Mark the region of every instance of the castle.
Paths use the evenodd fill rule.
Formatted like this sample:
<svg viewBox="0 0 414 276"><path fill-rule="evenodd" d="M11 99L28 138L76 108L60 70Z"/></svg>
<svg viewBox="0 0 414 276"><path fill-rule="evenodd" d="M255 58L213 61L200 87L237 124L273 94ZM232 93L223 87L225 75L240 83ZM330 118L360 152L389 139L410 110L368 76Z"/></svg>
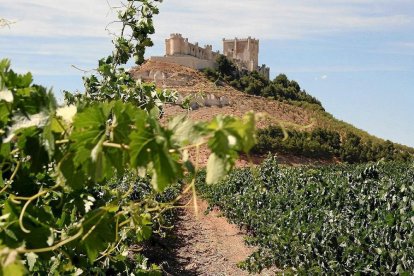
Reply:
<svg viewBox="0 0 414 276"><path fill-rule="evenodd" d="M197 42L196 44L189 43L188 38L184 38L181 34L171 34L169 38L165 40L165 57L152 57L149 59L153 60L179 64L185 66L196 69L212 68L216 67L216 58L220 55L219 51L214 52L211 45L207 45L200 47ZM246 39L223 39L223 54L237 65L239 69L251 72L256 71L263 75L263 76L269 80L270 68L265 65L259 66L258 64L259 46L259 40L249 37Z"/></svg>

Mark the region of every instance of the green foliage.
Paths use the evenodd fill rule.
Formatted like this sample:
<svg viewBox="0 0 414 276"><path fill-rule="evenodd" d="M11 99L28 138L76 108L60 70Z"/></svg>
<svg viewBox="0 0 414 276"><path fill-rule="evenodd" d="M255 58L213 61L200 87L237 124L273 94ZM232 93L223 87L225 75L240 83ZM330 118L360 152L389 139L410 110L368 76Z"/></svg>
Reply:
<svg viewBox="0 0 414 276"><path fill-rule="evenodd" d="M112 55L99 60L97 71L98 75L92 74L83 78L85 89L84 94L72 94L68 92L64 93L67 104L81 103L84 105L95 101L99 102L117 100L131 103L150 112L158 113L162 116L162 105L166 102L173 102L177 97L176 92L167 90L156 89L155 84L151 83L143 83L132 78L127 69L119 66L127 63L131 58L134 59L136 65L141 65L144 61L145 48L152 46L153 42L149 36L155 32L153 25L153 16L159 13L156 3L163 1L157 0L152 1L146 0L133 0L126 3L122 9L118 10L118 19L122 26L121 35L113 40L114 50Z"/></svg>
<svg viewBox="0 0 414 276"><path fill-rule="evenodd" d="M217 59L217 68L216 70L209 68L204 70L205 75L212 81L216 82L221 79L229 83L230 85L239 90L247 93L253 95L261 96L279 100L284 100L305 102L317 105L322 108L321 103L315 98L310 95L300 88L299 84L295 80L290 81L285 74L281 74L272 81L267 80L266 78L256 71L252 72L244 71L239 70L236 65L229 60L224 55L220 55Z"/></svg>
<svg viewBox="0 0 414 276"><path fill-rule="evenodd" d="M164 191L178 180L186 170L188 161L182 163L184 148L194 136L199 137L199 145L208 144L219 156L218 162L211 162L210 174L225 161L228 165L215 176L212 182L218 181L232 166L238 151L248 150L254 145L254 115L250 114L243 120L232 117L220 117L209 123L188 123L186 132L193 136L174 135L174 130L160 125L157 116L120 101L90 103L86 106L55 108L53 96L44 89L26 82L27 88L20 83L26 76L16 75L16 82L9 82L5 88L12 93L12 101L1 100L0 105L8 112L2 121L4 126L1 137L2 141L0 155L2 175L0 203L2 207L0 236L2 265L8 269L14 269L19 257L35 256L35 266L30 271L47 271L52 268L62 272L74 272L80 269L103 273L109 270L130 271L137 269L126 256L130 238L139 243L151 236L154 214L170 206L149 198L125 201L125 194L115 189L108 198L102 199L95 193L96 187L105 187L111 179L122 177L126 171L131 171L136 179L140 173L149 176L153 191ZM7 81L15 73L4 66L0 71ZM40 99L36 111L32 107L33 98ZM75 108L71 117L64 114ZM40 113L32 114L39 109Z"/></svg>
<svg viewBox="0 0 414 276"><path fill-rule="evenodd" d="M279 168L274 158L270 158L254 172L246 169L236 171L227 178L225 185L203 185L203 176L200 176L198 187L211 204L219 207L230 220L248 229L251 234L247 242L260 247L241 266L255 272L273 265L294 274L318 274L341 275L347 274L372 275L410 275L414 270L414 190L413 186L414 176L413 164L406 163L381 163L374 165L327 167L317 168Z"/></svg>
<svg viewBox="0 0 414 276"><path fill-rule="evenodd" d="M389 161L393 160L404 161L412 160L412 154L408 151L403 149L399 149L390 141L379 142L372 143L369 139L368 142L363 142L361 137L350 132L341 137L340 132L317 128L311 131L285 130L289 136L286 139L284 131L281 127L275 126L272 126L258 131L257 144L253 149L253 152L264 154L270 152L279 152L304 156L314 158L329 158L336 157L345 162L352 163L361 163L371 161L377 161L384 159Z"/></svg>
<svg viewBox="0 0 414 276"><path fill-rule="evenodd" d="M249 152L255 143L255 135L251 131L255 125L255 116L253 113L249 113L244 117L242 121L234 118L235 117L227 117L217 116L212 122L207 125L208 130L213 131L214 135L209 139L208 144L213 153L210 155L207 166L207 176L206 180L209 185L217 182L233 167L235 158L238 151Z"/></svg>
<svg viewBox="0 0 414 276"><path fill-rule="evenodd" d="M373 149L371 152L372 153L378 152L379 145L385 142L383 139L376 137L363 130L359 129L352 125L343 121L337 119L332 115L322 109L316 105L307 103L308 102L291 102L291 104L299 107L307 111L309 117L313 119L314 122L316 122L318 128L322 128L327 130L334 131L340 133L341 137L346 137L348 133L354 134L360 137L362 143L367 145ZM394 148L396 152L398 152L407 157L410 155L414 155L414 148L395 143L393 143ZM389 140L387 143L391 143ZM372 156L370 153L368 156Z"/></svg>
<svg viewBox="0 0 414 276"><path fill-rule="evenodd" d="M263 154L270 152L281 152L315 158L330 158L338 155L341 144L340 140L340 136L338 133L322 129L316 129L309 132L305 131L291 130L283 129L277 126L270 126L269 128L258 130L258 142L252 152ZM285 137L284 131L287 133L288 137Z"/></svg>
<svg viewBox="0 0 414 276"><path fill-rule="evenodd" d="M232 62L223 55L219 55L217 58L217 72L219 72L224 78L225 76L238 77L234 74L238 73L237 68Z"/></svg>
<svg viewBox="0 0 414 276"><path fill-rule="evenodd" d="M152 45L148 35L153 33L152 16L159 11L153 4L158 1L132 0L127 2L119 13L119 18L123 25L121 37L114 40L115 49L112 55L99 61L98 75L85 77L85 94L66 94L67 106L58 107L52 93L41 86L33 85L31 73L20 75L10 70L10 63L6 60L0 60L0 170L0 275L43 274L64 275L68 274L119 275L160 275L160 268L148 262L144 255L130 253L131 246L141 244L165 226L170 226L170 210L178 199L181 186L177 184L183 175L189 175L190 181L189 188L194 188L195 165L188 158L188 150L207 144L214 153L207 172L214 176L210 182L219 181L231 168L239 151L248 151L255 143L254 114L248 114L243 120L228 116L215 118L211 123L191 122L184 116L173 119L168 125L162 125L159 120L163 103L169 100L174 94L157 90L153 84L143 84L132 79L125 69L117 67L132 58L141 64L145 47ZM125 38L124 30L129 27L133 36ZM226 166L218 170L224 161Z"/></svg>

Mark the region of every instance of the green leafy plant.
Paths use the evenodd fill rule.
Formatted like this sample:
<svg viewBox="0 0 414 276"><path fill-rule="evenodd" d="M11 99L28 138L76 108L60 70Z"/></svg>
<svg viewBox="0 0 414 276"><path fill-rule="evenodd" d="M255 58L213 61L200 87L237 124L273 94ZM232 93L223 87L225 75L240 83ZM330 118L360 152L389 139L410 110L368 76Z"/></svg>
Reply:
<svg viewBox="0 0 414 276"><path fill-rule="evenodd" d="M256 153L262 154L270 152L279 152L315 158L329 158L336 157L344 162L353 163L361 163L371 161L378 161L382 159L389 161L393 160L400 161L408 161L414 159L410 150L399 147L390 141L377 141L373 143L371 140L363 142L360 136L349 132L341 136L340 132L319 128L307 131L305 130L287 129L277 126L270 126L266 128L258 130L257 143L252 151Z"/></svg>
<svg viewBox="0 0 414 276"><path fill-rule="evenodd" d="M85 94L66 93L66 106L58 106L51 91L41 86L32 84L31 73L20 75L11 70L9 60L0 60L0 170L0 275L45 274L131 274L160 273L160 268L149 263L144 256L133 250L167 223L167 214L180 197L181 185L177 184L186 174L183 193L194 190L194 181L199 165L188 158L188 150L198 149L203 145L208 145L212 152L207 169L210 183L218 181L224 177L231 168L239 151L247 152L255 143L254 128L256 116L248 113L243 119L228 116L215 118L212 122L194 122L187 119L185 115L175 118L166 125L159 123L163 103L173 97L173 93L157 90L154 85L137 82L120 66L133 57L138 64L142 63L145 47L152 45L149 35L153 33L152 16L158 12L156 1L132 0L124 4L119 13L119 19L122 23L121 37L114 39L115 50L112 55L99 61L98 74L85 77ZM131 36L126 36L126 28L130 28Z"/></svg>
<svg viewBox="0 0 414 276"><path fill-rule="evenodd" d="M291 102L305 102L318 107L316 108L323 110L322 104L317 99L310 95L304 90L302 90L297 82L293 80L289 80L286 75L282 74L278 75L274 80L269 80L256 71L250 72L245 70L241 70L231 61L225 55L219 55L216 61L217 65L217 69L207 68L203 70L208 79L219 84L219 80L226 82L238 90L243 91L249 94L271 98L277 100L285 100Z"/></svg>

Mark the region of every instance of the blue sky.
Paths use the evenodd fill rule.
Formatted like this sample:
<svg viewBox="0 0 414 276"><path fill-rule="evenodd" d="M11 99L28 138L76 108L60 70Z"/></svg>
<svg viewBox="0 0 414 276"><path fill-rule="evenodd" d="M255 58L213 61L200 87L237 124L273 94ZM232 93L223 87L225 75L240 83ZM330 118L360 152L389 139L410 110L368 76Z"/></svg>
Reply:
<svg viewBox="0 0 414 276"><path fill-rule="evenodd" d="M414 1L410 0L243 0L165 0L160 6L161 13L155 19L157 33L153 36L156 45L146 55L162 55L164 51L164 40L171 33L180 32L191 41L214 45L214 49L221 50L221 39L251 36L260 39L260 62L270 66L272 77L280 73L286 73L289 78L297 80L304 89L321 100L327 111L339 118L382 138L414 147L414 130L412 122L414 111ZM98 59L107 55L111 50L111 37L105 28L116 16L109 6L120 4L115 0L75 0L67 1L45 0L0 0L0 17L16 22L9 27L0 29L0 57L9 57L15 69L20 72L32 71L37 82L53 88L59 98L62 90L82 90L81 73L71 65L87 70L94 68ZM110 29L115 30L117 26L111 25Z"/></svg>

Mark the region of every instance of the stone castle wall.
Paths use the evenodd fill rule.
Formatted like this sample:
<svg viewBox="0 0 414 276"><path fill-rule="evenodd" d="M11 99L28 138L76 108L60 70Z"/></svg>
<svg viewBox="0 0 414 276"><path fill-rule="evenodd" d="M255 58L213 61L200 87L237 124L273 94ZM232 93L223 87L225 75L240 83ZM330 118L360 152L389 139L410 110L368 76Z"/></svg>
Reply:
<svg viewBox="0 0 414 276"><path fill-rule="evenodd" d="M149 58L154 61L158 61L163 62L178 64L184 66L199 70L207 68L215 68L216 64L215 60L209 60L197 58L198 57L188 56L183 55L181 56L175 56L153 57Z"/></svg>
<svg viewBox="0 0 414 276"><path fill-rule="evenodd" d="M207 45L200 47L197 42L196 44L189 43L188 38L184 38L181 34L175 33L177 34L171 34L169 38L165 40L165 57L152 57L149 59L153 60L178 64L195 69L214 68L216 67L216 59L220 54L218 51L214 52L211 45ZM237 65L240 69L250 71L250 72L257 71L269 80L270 69L264 65L260 66L258 65L259 45L259 40L249 37L246 39L223 39L223 54Z"/></svg>
<svg viewBox="0 0 414 276"><path fill-rule="evenodd" d="M211 45L205 45L204 47L200 47L197 43L193 44L188 42L188 38L183 38L181 34L171 34L169 39L165 39L166 49L166 56L190 56L205 60L215 61L219 54L219 52L213 52Z"/></svg>

